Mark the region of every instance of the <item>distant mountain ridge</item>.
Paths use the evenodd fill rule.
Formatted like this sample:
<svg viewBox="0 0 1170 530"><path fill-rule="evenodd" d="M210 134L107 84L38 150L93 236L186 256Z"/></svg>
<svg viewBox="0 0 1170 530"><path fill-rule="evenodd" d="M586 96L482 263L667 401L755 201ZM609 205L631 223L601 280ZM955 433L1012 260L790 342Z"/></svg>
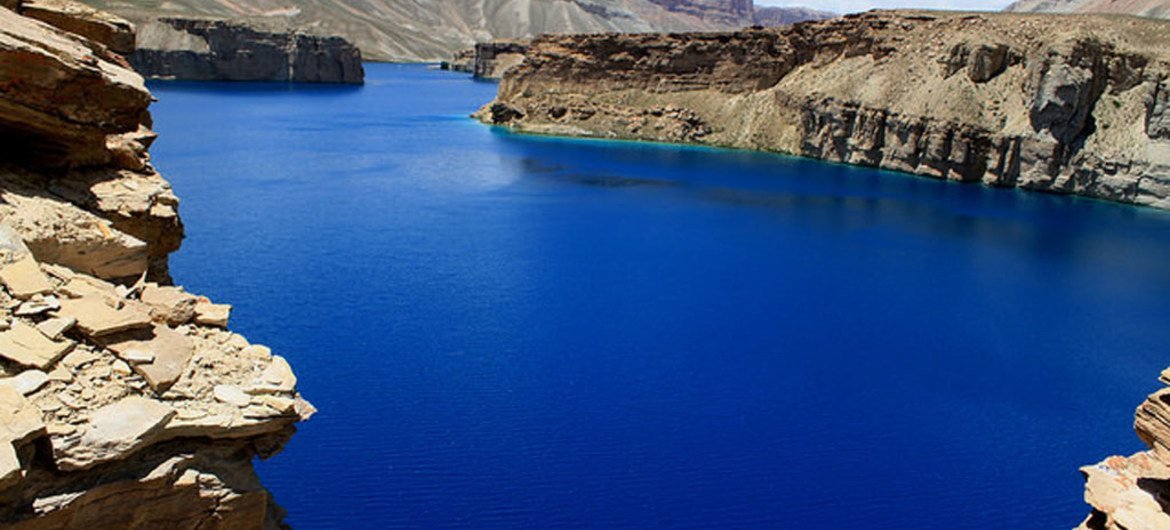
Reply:
<svg viewBox="0 0 1170 530"><path fill-rule="evenodd" d="M1170 0L1017 0L1004 9L1010 12L1112 14L1124 14L1156 18L1170 19Z"/></svg>
<svg viewBox="0 0 1170 530"><path fill-rule="evenodd" d="M365 0L360 5L352 0L251 0L244 2L229 0L83 0L89 5L138 21L163 16L223 18L249 22L273 29L295 28L344 37L357 45L367 59L387 61L436 61L448 59L452 53L478 42L499 38L528 38L547 33L567 33L704 31L734 29L758 23L752 0ZM800 13L818 13L810 18L825 18L821 13L794 7L795 14L790 20L805 20Z"/></svg>

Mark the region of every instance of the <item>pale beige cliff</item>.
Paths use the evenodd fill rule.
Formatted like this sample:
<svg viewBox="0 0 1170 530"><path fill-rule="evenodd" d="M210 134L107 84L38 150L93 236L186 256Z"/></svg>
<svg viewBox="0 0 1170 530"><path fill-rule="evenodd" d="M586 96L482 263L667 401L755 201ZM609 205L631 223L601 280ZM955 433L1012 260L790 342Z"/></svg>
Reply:
<svg viewBox="0 0 1170 530"><path fill-rule="evenodd" d="M274 455L313 409L296 391L296 377L285 359L227 329L231 308L170 285L166 256L178 248L183 233L174 192L149 162L151 97L141 80L110 47L124 44L123 25L104 15L56 3L52 17L34 9L36 20L0 7L0 437L0 529L277 529L283 514L253 473L253 459ZM62 13L82 16L83 22L62 19Z"/></svg>
<svg viewBox="0 0 1170 530"><path fill-rule="evenodd" d="M774 151L953 180L1078 195L1163 208L1170 207L1170 22L1126 17L900 12L872 12L783 28L670 35L545 36L534 41L522 63L506 72L496 99L477 114L482 120L524 132L693 143Z"/></svg>

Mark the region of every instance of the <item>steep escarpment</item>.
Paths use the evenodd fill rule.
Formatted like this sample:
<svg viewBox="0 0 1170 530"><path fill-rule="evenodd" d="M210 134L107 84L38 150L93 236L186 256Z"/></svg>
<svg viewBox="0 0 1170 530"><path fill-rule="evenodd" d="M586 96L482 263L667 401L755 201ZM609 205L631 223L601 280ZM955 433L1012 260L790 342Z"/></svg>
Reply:
<svg viewBox="0 0 1170 530"><path fill-rule="evenodd" d="M696 143L768 150L955 180L1073 194L1165 208L1170 207L1170 137L1166 133L1168 76L1170 72L1170 23L1134 18L907 12L873 12L782 28L720 33L649 35L548 36L535 40L522 64L505 74L496 100L477 114L482 120L528 132Z"/></svg>
<svg viewBox="0 0 1170 530"><path fill-rule="evenodd" d="M285 359L227 329L230 308L170 285L166 255L177 249L184 233L173 191L150 163L150 96L139 77L107 46L58 27L79 27L59 21L53 25L0 9L0 223L0 528L17 530L118 528L239 529L277 528L282 513L255 476L251 461L275 454L313 408L296 392L296 378Z"/></svg>
<svg viewBox="0 0 1170 530"><path fill-rule="evenodd" d="M325 34L341 36L355 44L368 60L417 62L446 60L459 50L494 39L529 39L542 34L565 34L619 32L695 31L736 29L753 23L751 0L368 0L358 5L346 0L255 0L244 2L221 0L84 0L94 7L119 14L137 22L159 17L213 17L258 24L264 27L305 28Z"/></svg>
<svg viewBox="0 0 1170 530"><path fill-rule="evenodd" d="M1150 395L1136 410L1134 427L1138 437L1151 449L1128 457L1112 456L1094 465L1082 467L1081 471L1086 480L1085 500L1092 508L1092 512L1079 528L1086 530L1130 530L1170 528L1170 515L1165 506L1170 497L1170 389L1165 387ZM1170 386L1170 368L1161 373L1160 381Z"/></svg>
<svg viewBox="0 0 1170 530"><path fill-rule="evenodd" d="M365 77L360 51L349 42L339 37L319 36L297 31L267 31L244 24L217 20L165 18L146 22L139 26L136 50L129 56L135 70L148 77L189 80L241 81L285 81L359 84Z"/></svg>

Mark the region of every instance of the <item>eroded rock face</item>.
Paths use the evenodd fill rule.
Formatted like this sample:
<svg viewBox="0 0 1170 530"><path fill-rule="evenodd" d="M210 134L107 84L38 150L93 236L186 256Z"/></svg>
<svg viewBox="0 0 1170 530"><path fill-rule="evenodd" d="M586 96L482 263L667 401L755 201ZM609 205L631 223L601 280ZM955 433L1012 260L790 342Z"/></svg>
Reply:
<svg viewBox="0 0 1170 530"><path fill-rule="evenodd" d="M227 329L230 308L168 284L167 255L179 247L183 230L174 193L150 163L149 92L109 47L82 37L102 15L84 11L80 22L28 18L0 8L0 138L8 141L0 166L0 528L19 530L116 528L135 529L265 529L278 527L282 514L252 472L253 458L273 456L314 409L296 392L296 378L287 360Z"/></svg>
<svg viewBox="0 0 1170 530"><path fill-rule="evenodd" d="M472 73L474 78L485 79L500 79L506 71L522 62L530 44L527 40L501 39L478 43L474 47L456 52L451 61L442 63L441 68L451 70Z"/></svg>
<svg viewBox="0 0 1170 530"><path fill-rule="evenodd" d="M148 77L190 80L252 81L281 81L360 84L364 78L360 51L341 37L325 37L290 31L265 31L240 23L216 20L163 18L141 24L136 50L129 58L137 71Z"/></svg>
<svg viewBox="0 0 1170 530"><path fill-rule="evenodd" d="M547 36L536 39L522 62L504 75L496 100L477 113L479 119L523 131L696 143L768 150L955 180L1073 194L1165 208L1170 207L1170 144L1165 89L1170 67L1170 23L1152 20L1085 17L901 12L874 12L776 29L754 29L735 32L662 35Z"/></svg>

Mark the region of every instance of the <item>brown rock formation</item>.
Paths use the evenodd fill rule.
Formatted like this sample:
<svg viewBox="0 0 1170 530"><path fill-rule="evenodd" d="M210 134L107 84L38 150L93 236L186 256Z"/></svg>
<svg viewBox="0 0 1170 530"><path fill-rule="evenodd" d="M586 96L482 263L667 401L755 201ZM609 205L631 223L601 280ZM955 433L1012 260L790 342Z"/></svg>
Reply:
<svg viewBox="0 0 1170 530"><path fill-rule="evenodd" d="M282 514L252 472L252 459L274 455L313 408L296 393L296 379L285 359L225 329L230 308L168 285L167 254L179 247L183 229L169 184L152 168L147 150L153 138L147 108L151 98L141 80L106 46L60 28L89 32L94 26L44 17L48 23L0 10L0 175L0 528L16 530L121 528L232 529L277 528ZM81 14L86 21L104 20L101 15Z"/></svg>
<svg viewBox="0 0 1170 530"><path fill-rule="evenodd" d="M1166 137L1167 77L1170 73L1170 24L1152 19L909 12L873 12L782 28L720 33L655 35L548 36L535 40L523 63L505 74L497 99L477 114L482 120L528 132L698 143L775 151L942 178L1079 195L1165 208L1170 207L1170 143Z"/></svg>

